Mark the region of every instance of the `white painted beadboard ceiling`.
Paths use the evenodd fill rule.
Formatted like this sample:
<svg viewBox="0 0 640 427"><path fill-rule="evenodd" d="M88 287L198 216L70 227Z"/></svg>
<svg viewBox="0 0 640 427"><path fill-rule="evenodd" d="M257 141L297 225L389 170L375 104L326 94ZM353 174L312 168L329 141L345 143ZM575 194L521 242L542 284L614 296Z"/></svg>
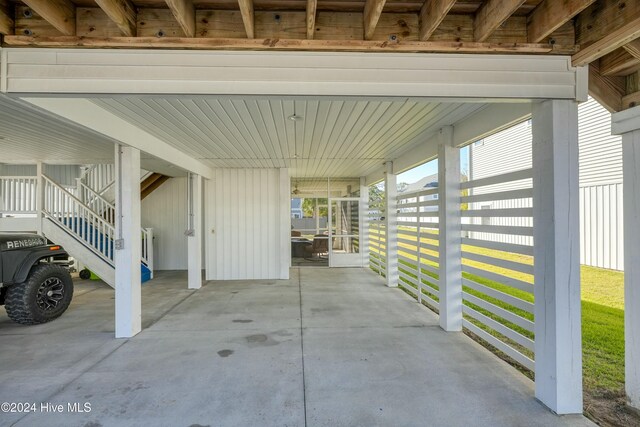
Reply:
<svg viewBox="0 0 640 427"><path fill-rule="evenodd" d="M401 100L343 100L237 97L136 97L97 98L92 101L112 113L212 167L257 167L261 168L288 167L293 177L346 177L363 176L379 168L385 160L392 159L409 149L425 141L426 137L443 126L453 124L484 107L485 104L444 103ZM294 115L301 117L295 121L288 118Z"/></svg>
<svg viewBox="0 0 640 427"><path fill-rule="evenodd" d="M113 162L114 154L113 141L79 126L72 125L35 109L28 104L0 95L0 162L9 163L27 163L31 164L37 161L47 161L51 163L70 164Z"/></svg>

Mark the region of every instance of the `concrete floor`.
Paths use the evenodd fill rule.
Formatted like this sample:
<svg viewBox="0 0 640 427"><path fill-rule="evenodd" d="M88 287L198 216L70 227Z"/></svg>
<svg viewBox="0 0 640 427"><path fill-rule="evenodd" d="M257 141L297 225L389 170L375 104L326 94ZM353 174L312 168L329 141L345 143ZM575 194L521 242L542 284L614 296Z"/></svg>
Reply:
<svg viewBox="0 0 640 427"><path fill-rule="evenodd" d="M187 291L185 273L159 273L156 279L143 286L143 332L131 340L113 339L113 290L98 282L77 282L74 303L63 317L49 324L27 327L12 324L3 312L0 316L0 402L36 402L36 414L0 413L1 426L306 426L575 426L591 424L581 416L557 417L533 399L533 383L463 335L443 333L434 314L398 290L384 287L380 279L368 270L294 268L289 281L209 282L199 291ZM67 403L92 404L89 413L67 413ZM42 403L64 404L65 413L41 412Z"/></svg>

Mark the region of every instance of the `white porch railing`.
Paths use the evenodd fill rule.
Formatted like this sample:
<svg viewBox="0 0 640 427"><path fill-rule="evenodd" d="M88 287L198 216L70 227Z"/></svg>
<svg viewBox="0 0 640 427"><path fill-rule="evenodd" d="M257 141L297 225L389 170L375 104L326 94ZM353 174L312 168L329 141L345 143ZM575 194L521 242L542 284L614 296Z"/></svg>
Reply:
<svg viewBox="0 0 640 427"><path fill-rule="evenodd" d="M461 225L463 232L471 233L471 237L462 237L463 304L463 326L525 367L534 370L534 316L532 194L532 168L462 183L460 191L473 191L472 195L462 195L461 203L468 203L468 209L462 211L462 218L469 218L474 222ZM491 208L486 208L484 202L494 202Z"/></svg>
<svg viewBox="0 0 640 427"><path fill-rule="evenodd" d="M85 184L80 182L78 186L78 199L92 210L100 215L110 223L114 225L115 217L115 205L107 200L100 194Z"/></svg>
<svg viewBox="0 0 640 427"><path fill-rule="evenodd" d="M0 213L7 214L37 214L37 177L23 176L0 176Z"/></svg>
<svg viewBox="0 0 640 427"><path fill-rule="evenodd" d="M95 164L86 169L81 178L82 183L92 189L97 193L101 195L115 183L115 164Z"/></svg>
<svg viewBox="0 0 640 427"><path fill-rule="evenodd" d="M432 187L409 193L401 193L397 196L398 218L398 260L399 280L398 285L412 294L420 301L435 309L439 309L439 252L438 219L439 211L438 188Z"/></svg>
<svg viewBox="0 0 640 427"><path fill-rule="evenodd" d="M381 193L377 192L370 192L370 197L368 207L369 249L369 265L372 270L382 276L386 275L386 239L384 220L383 221L385 201L383 197L379 197Z"/></svg>

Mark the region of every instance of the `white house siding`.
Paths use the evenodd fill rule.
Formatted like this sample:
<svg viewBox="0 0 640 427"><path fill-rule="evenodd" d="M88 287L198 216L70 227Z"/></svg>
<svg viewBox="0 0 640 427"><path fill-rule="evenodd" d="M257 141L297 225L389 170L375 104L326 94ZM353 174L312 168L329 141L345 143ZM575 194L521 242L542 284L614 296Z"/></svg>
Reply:
<svg viewBox="0 0 640 427"><path fill-rule="evenodd" d="M65 187L76 187L76 178L80 177L80 165L44 165L44 173L56 182ZM37 165L24 165L0 164L0 176L36 176L37 172Z"/></svg>
<svg viewBox="0 0 640 427"><path fill-rule="evenodd" d="M205 227L207 280L264 279L277 279L288 273L290 258L290 201L289 178L285 169L217 169L214 180L207 181L205 190L206 200Z"/></svg>
<svg viewBox="0 0 640 427"><path fill-rule="evenodd" d="M611 115L592 98L579 106L580 194L581 264L613 269L623 269L622 214L622 158L620 137L611 135ZM471 180L531 167L531 128L527 121L485 139L483 145L475 144L470 148L470 158ZM522 201L476 203L472 208L477 209L487 206L493 209L522 207L529 206L530 200ZM472 237L518 243L518 239L532 239L527 237L489 235L484 233L473 233ZM492 219L492 225L532 225L520 219ZM524 186L523 182L498 186L502 190L512 189ZM496 186L474 190L474 194L485 192L496 191Z"/></svg>
<svg viewBox="0 0 640 427"><path fill-rule="evenodd" d="M142 227L153 228L154 238L154 270L182 270L187 269L187 238L184 233L187 227L186 178L171 178L154 191L142 201L141 210L141 217Z"/></svg>
<svg viewBox="0 0 640 427"><path fill-rule="evenodd" d="M528 120L501 132L490 136L470 147L470 179L474 180L518 170L532 168L532 141L531 124ZM474 232L470 232L470 238L526 245L533 245L532 236L525 236ZM470 204L469 209L503 209L533 207L531 199L513 199L513 200L474 203ZM482 194L526 188L531 188L531 179L481 187L472 189L470 194ZM532 226L532 218L509 218L500 217L487 219L483 224L494 226ZM478 218L472 218L467 220L474 224L482 224L482 220Z"/></svg>

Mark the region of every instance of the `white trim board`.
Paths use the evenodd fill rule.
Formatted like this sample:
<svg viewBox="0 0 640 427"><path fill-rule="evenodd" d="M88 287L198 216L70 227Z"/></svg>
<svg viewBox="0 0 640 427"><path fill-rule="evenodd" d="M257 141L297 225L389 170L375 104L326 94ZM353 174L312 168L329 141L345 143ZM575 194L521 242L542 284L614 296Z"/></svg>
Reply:
<svg viewBox="0 0 640 427"><path fill-rule="evenodd" d="M152 50L119 50L6 48L2 50L6 63L5 88L8 93L71 94L235 94L258 95L436 97L448 97L470 99L569 99L586 100L587 95L584 83L584 68L572 67L570 56L530 55L418 54L344 52L279 52Z"/></svg>

